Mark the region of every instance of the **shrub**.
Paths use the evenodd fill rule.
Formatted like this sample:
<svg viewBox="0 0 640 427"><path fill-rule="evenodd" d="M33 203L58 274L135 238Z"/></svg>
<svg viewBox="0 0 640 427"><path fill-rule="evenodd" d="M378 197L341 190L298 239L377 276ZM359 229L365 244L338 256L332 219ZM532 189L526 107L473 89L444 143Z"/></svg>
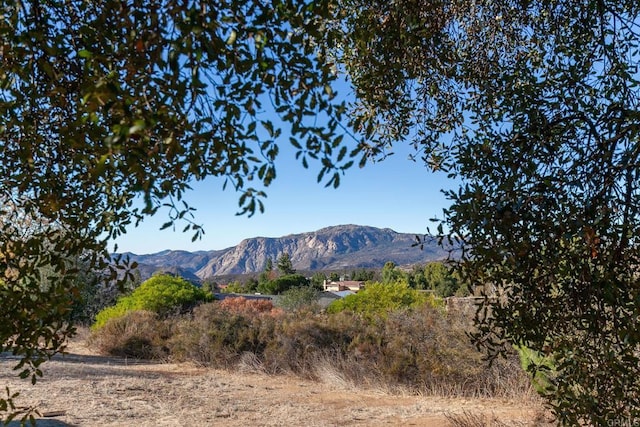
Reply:
<svg viewBox="0 0 640 427"><path fill-rule="evenodd" d="M192 319L185 319L178 324L174 334L168 345L175 360L189 360L215 367L230 367L239 361L242 354L248 352L261 355L269 342L272 338L277 314L273 315L274 311L261 311L255 310L256 302L261 302L260 307L267 307L264 303L269 301L259 301L251 300L248 305L235 300L230 303L216 302L201 305L194 310Z"/></svg>
<svg viewBox="0 0 640 427"><path fill-rule="evenodd" d="M168 357L168 350L166 343L172 331L169 324L159 319L156 313L148 311L134 310L119 316L108 319L103 326L92 334L90 338L90 343L97 348L100 353L124 357L131 357L143 359L162 359Z"/></svg>
<svg viewBox="0 0 640 427"><path fill-rule="evenodd" d="M353 338L346 355L347 360L354 360L349 364L344 364L343 377L361 381L365 372L365 381L392 387L400 386L424 393L445 395L521 396L530 392L528 380L525 374L519 367L517 358L514 353L507 359L496 360L490 367L482 355L472 344L467 335L472 325L469 319L456 312L450 313L425 304L413 310L396 310L374 322L363 321L352 333Z"/></svg>
<svg viewBox="0 0 640 427"><path fill-rule="evenodd" d="M278 300L278 305L287 310L294 311L311 306L318 301L319 291L313 286L304 286L292 288L282 293Z"/></svg>
<svg viewBox="0 0 640 427"><path fill-rule="evenodd" d="M409 309L419 307L428 303L433 306L440 305L433 296L425 294L410 288L408 284L404 281L397 281L397 282L385 284L381 283L373 283L369 284L362 290L357 293L335 301L327 308L327 312L332 313L336 313L347 310L361 315L366 318L372 320L377 317L386 317L389 312L400 309Z"/></svg>
<svg viewBox="0 0 640 427"><path fill-rule="evenodd" d="M508 360L496 360L491 367L483 360L483 356L469 341L467 334L472 325L469 317L464 312L450 309L446 312L429 304L423 304L411 310L396 310L369 317L347 311L334 314L303 312L286 313L273 307L270 301L230 298L223 301L203 304L193 310L192 315L179 318L159 319L157 313L134 311L110 320L95 334L100 350L112 354L149 358L168 357L180 361L188 360L210 366L225 368L239 367L244 359L269 372L291 372L308 378L323 379L330 375L353 384L392 388L399 387L419 392L445 395L522 397L530 392L529 378L520 368L515 352Z"/></svg>
<svg viewBox="0 0 640 427"><path fill-rule="evenodd" d="M477 389L487 367L482 360L482 354L472 346L466 334L467 328L458 326L449 315L424 305L412 312L396 311L390 314L383 325L382 338L377 361L378 368L385 381L415 387L417 380L426 385L437 384L464 384L467 389Z"/></svg>
<svg viewBox="0 0 640 427"><path fill-rule="evenodd" d="M263 299L250 299L243 297L232 297L224 299L217 304L219 308L233 314L250 315L261 314L259 313L277 315L283 311L275 308L271 300Z"/></svg>
<svg viewBox="0 0 640 427"><path fill-rule="evenodd" d="M313 377L315 373L315 366L318 360L325 358L334 358L346 353L354 335L354 322L348 321L343 323L333 322L325 315L315 315L308 313L297 313L289 315L276 324L273 337L266 348L263 356L266 369L271 372L290 372L302 375L306 377Z"/></svg>
<svg viewBox="0 0 640 427"><path fill-rule="evenodd" d="M472 345L466 334L472 323L458 313L446 313L427 304L413 310L396 310L373 320L346 311L330 315L302 313L289 314L276 324L273 337L258 358L269 372L290 372L317 380L330 371L331 375L354 384L393 388L398 387L424 393L464 396L502 396L507 397L531 395L527 375L519 367L517 358L513 353L508 359L495 361L491 367L483 358L483 354Z"/></svg>
<svg viewBox="0 0 640 427"><path fill-rule="evenodd" d="M163 274L154 276L143 283L129 295L119 298L115 306L108 307L97 314L93 329L96 330L104 326L109 319L121 316L130 311L137 310L143 310L155 312L161 316L165 316L171 313L192 307L199 302L207 300L209 295L186 280L178 277Z"/></svg>

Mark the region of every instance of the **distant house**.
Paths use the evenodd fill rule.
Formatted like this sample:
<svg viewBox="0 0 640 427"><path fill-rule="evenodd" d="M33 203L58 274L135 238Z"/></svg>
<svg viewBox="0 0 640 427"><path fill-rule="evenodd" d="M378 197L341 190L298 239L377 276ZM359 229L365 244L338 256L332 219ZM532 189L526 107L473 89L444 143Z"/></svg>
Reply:
<svg viewBox="0 0 640 427"><path fill-rule="evenodd" d="M365 282L363 281L329 281L325 280L323 286L324 291L332 292L347 291L357 292L364 288Z"/></svg>

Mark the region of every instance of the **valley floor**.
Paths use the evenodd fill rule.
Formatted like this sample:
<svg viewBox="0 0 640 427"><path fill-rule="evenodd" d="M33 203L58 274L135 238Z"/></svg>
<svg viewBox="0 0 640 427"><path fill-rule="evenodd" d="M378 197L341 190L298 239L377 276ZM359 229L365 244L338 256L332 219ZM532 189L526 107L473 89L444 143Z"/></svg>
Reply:
<svg viewBox="0 0 640 427"><path fill-rule="evenodd" d="M20 391L19 405L36 405L42 414L53 416L39 419L37 425L53 427L78 426L299 426L448 426L452 416L476 420L484 418L488 425L529 426L541 425L541 407L535 402L515 402L506 400L449 398L392 394L381 390L365 390L352 387L333 377L319 383L288 376L273 376L252 372L232 372L202 368L190 364L148 363L97 355L85 346L84 341L78 340L71 343L68 354L44 364L44 377L33 387L29 381L19 380L11 369L17 362L13 358L0 356L0 387L9 386L12 391ZM10 426L19 425L13 421Z"/></svg>

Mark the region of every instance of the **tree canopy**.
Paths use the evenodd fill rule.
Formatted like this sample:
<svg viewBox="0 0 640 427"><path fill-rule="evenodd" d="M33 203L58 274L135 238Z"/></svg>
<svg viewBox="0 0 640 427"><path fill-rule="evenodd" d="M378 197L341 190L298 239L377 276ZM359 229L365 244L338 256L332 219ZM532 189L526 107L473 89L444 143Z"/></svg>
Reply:
<svg viewBox="0 0 640 427"><path fill-rule="evenodd" d="M283 142L294 146L298 160L306 167L316 160L320 181L337 187L342 172L352 164L351 152L338 126L345 108L330 84L338 78L322 44L316 43L329 15L328 2L292 0L202 2L165 0L0 1L0 268L0 352L7 350L23 357L17 368L35 381L41 363L61 349L73 327L63 320L74 291L75 259L113 280L121 280L128 267L123 260L110 261L106 244L165 205L171 210L165 228L181 224L197 238L202 233L184 196L191 183L212 176L239 192L239 211L250 215L263 209L264 190L276 176L275 162ZM56 273L43 288L43 269L52 269ZM286 127L287 142L278 122Z"/></svg>
<svg viewBox="0 0 640 427"><path fill-rule="evenodd" d="M327 38L356 89L357 99L351 107L353 125L365 134L374 150L403 141L413 143L424 161L435 169L445 169L463 185L447 194L453 205L443 213L446 227L461 246L459 270L462 280L487 291L487 298L478 313L479 330L474 340L493 356L513 343L551 357L555 380L543 391L561 424L603 424L640 418L640 336L637 325L640 306L639 247L640 207L639 81L640 5L637 1L461 1L444 2L427 0L381 1L344 0L335 22L336 35Z"/></svg>

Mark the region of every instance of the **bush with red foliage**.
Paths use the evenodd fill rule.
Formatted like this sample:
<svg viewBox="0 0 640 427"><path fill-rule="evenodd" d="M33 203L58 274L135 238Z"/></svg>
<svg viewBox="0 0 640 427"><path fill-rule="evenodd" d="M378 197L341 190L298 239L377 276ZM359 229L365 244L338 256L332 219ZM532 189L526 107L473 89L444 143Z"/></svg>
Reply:
<svg viewBox="0 0 640 427"><path fill-rule="evenodd" d="M230 297L224 299L218 303L220 309L227 311L234 314L246 315L265 314L276 316L284 313L281 309L274 307L272 300L262 299L248 299L244 297Z"/></svg>

